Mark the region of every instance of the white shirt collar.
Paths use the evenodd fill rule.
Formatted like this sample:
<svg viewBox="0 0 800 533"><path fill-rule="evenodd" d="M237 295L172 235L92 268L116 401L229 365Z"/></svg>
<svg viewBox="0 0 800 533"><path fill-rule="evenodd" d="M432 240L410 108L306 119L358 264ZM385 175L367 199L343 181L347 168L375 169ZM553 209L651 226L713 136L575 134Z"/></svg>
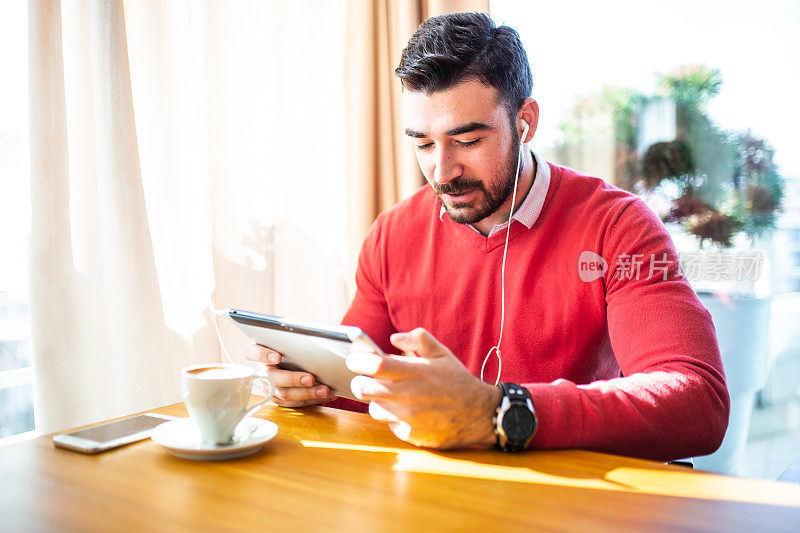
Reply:
<svg viewBox="0 0 800 533"><path fill-rule="evenodd" d="M533 184L525 199L516 212L512 215L512 221L518 221L530 229L539 217L548 191L551 178L549 164L536 154L533 153L536 163L536 173ZM508 222L504 222L493 227L488 236L490 237L499 231L504 230L507 226ZM441 206L439 216L441 221L446 211L445 206ZM468 226L474 230L478 231L471 225Z"/></svg>

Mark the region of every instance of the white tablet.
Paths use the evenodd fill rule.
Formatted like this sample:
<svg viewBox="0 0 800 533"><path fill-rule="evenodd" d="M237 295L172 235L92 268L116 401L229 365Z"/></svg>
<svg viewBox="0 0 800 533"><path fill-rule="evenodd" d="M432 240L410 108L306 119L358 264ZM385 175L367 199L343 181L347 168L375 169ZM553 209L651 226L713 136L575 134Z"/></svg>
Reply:
<svg viewBox="0 0 800 533"><path fill-rule="evenodd" d="M346 367L345 360L348 354L354 351L365 351L383 354L381 350L360 328L351 326L335 326L290 318L267 315L235 309L225 309L224 313L252 340L258 344L275 350L283 355L279 368L304 371L314 375L319 383L327 385L335 395L357 400L350 389L350 381L357 375Z"/></svg>

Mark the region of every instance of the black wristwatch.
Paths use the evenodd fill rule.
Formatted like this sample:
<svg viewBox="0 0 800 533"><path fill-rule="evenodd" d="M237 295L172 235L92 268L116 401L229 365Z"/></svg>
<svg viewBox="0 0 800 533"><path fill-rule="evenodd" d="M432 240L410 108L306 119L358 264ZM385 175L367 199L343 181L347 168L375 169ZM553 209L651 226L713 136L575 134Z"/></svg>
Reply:
<svg viewBox="0 0 800 533"><path fill-rule="evenodd" d="M535 434L538 424L533 405L528 392L525 388L513 383L502 382L498 384L502 393L502 398L495 415L494 420L497 439L497 447L504 451L523 451Z"/></svg>

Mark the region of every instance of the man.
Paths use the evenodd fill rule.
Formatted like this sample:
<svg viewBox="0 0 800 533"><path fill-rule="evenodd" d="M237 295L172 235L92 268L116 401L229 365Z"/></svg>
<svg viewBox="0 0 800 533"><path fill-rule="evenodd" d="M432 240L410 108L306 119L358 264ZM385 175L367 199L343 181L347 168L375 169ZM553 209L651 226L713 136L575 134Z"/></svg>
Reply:
<svg viewBox="0 0 800 533"><path fill-rule="evenodd" d="M534 137L539 113L526 54L514 29L496 26L487 15L460 13L427 19L411 39L396 71L402 82L406 133L414 143L419 165L429 185L379 216L363 245L356 275L357 293L342 323L361 327L386 353L403 355L351 354L346 363L359 376L350 383L354 395L368 403L371 416L386 421L397 436L416 445L438 448L500 445L503 449L542 448L581 448L662 460L712 453L720 445L727 425L729 399L712 321L680 272L674 248L663 225L639 199L599 180L546 162L520 146ZM269 363L278 405L297 407L322 403L338 407L364 410L364 404L329 397L330 391L307 373L277 369L281 354L253 345L246 350L248 358Z"/></svg>

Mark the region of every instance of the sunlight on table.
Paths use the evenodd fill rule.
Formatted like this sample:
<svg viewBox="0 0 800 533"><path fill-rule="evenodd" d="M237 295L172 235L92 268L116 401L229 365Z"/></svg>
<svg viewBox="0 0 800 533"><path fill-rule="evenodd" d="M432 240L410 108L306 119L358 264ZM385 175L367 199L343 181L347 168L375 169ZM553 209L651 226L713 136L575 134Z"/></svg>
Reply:
<svg viewBox="0 0 800 533"><path fill-rule="evenodd" d="M396 453L395 471L442 475L499 481L542 484L591 489L641 493L655 495L800 507L800 486L764 481L749 480L691 471L683 472L668 470L626 467L618 467L609 471L602 477L572 477L545 473L530 468L488 464L472 461L445 457L432 451L302 440L302 445L308 448L336 449L372 453Z"/></svg>

